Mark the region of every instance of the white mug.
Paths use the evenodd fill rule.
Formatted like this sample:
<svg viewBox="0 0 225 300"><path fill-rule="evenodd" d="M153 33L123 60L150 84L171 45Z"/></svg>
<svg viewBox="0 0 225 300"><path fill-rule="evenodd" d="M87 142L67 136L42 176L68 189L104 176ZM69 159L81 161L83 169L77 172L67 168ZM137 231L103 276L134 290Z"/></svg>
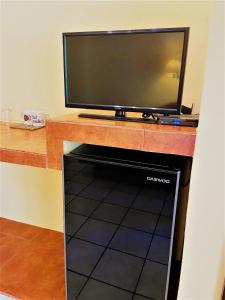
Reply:
<svg viewBox="0 0 225 300"><path fill-rule="evenodd" d="M36 127L40 127L45 126L45 121L48 114L44 112L38 111L36 112L34 112L32 122L33 120L33 124L32 125Z"/></svg>
<svg viewBox="0 0 225 300"><path fill-rule="evenodd" d="M45 126L45 122L47 114L41 111L37 111L27 110L25 111L24 111L22 115L23 115L23 121L25 125L32 125L36 127L41 127Z"/></svg>
<svg viewBox="0 0 225 300"><path fill-rule="evenodd" d="M2 116L2 121L3 125L7 125L7 127L10 123L10 115L12 110L8 108L3 108L1 111L1 116L2 114L1 118Z"/></svg>
<svg viewBox="0 0 225 300"><path fill-rule="evenodd" d="M32 125L33 123L33 116L34 112L30 110L27 110L22 113L23 119L24 124L27 125Z"/></svg>

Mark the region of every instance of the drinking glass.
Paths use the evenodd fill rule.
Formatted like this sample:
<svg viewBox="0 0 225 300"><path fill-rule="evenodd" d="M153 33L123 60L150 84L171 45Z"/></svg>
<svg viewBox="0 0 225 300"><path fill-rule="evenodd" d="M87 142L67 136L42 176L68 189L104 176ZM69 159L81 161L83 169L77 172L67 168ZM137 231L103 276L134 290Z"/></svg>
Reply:
<svg viewBox="0 0 225 300"><path fill-rule="evenodd" d="M9 126L10 122L10 119L11 109L7 108L3 108L1 111L2 122L4 124L2 125Z"/></svg>

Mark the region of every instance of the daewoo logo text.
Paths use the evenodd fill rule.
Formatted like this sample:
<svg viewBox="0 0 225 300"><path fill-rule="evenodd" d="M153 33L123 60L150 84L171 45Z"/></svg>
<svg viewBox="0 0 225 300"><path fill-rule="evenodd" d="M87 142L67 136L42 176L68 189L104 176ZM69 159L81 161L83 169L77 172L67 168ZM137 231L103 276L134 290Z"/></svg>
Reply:
<svg viewBox="0 0 225 300"><path fill-rule="evenodd" d="M147 177L147 180L150 181L162 183L167 184L171 183L170 182L170 180L168 179L153 177Z"/></svg>

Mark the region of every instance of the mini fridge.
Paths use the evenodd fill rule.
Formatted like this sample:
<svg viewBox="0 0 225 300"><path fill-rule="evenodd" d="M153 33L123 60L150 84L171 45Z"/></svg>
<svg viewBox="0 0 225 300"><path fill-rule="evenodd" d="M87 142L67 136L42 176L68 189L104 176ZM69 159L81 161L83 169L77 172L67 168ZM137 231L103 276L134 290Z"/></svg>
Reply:
<svg viewBox="0 0 225 300"><path fill-rule="evenodd" d="M186 206L183 202L182 188L189 184L184 182L183 175L187 158L170 155L156 154L108 147L89 145L81 145L68 154L64 156L64 194L65 246L65 271L67 299L82 300L151 300L176 299L183 241L184 222L179 221L180 216L179 207L184 207L181 214L185 216Z"/></svg>

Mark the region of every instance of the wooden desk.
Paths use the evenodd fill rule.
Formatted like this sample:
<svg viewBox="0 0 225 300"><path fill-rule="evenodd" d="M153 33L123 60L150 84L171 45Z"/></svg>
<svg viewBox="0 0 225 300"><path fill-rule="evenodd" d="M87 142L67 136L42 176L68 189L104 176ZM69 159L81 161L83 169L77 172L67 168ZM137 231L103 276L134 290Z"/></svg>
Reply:
<svg viewBox="0 0 225 300"><path fill-rule="evenodd" d="M0 142L0 161L13 163L16 164L26 165L45 168L46 166L47 153L46 142L46 129L44 128L33 131L24 130L18 129L12 129L4 125L0 121L0 131L1 135Z"/></svg>
<svg viewBox="0 0 225 300"><path fill-rule="evenodd" d="M77 114L64 115L52 119L47 122L47 145L48 167L55 169L61 169L61 159L63 151L63 141L74 141L82 143L116 147L122 148L139 150L143 151L182 155L192 157L194 152L194 148L196 136L196 129L189 127L181 127L128 122L79 118ZM101 111L97 111L97 113L108 114L112 114L112 112ZM134 113L130 113L129 116L138 116Z"/></svg>
<svg viewBox="0 0 225 300"><path fill-rule="evenodd" d="M196 135L196 129L189 127L183 127L156 125L118 121L90 119L79 118L77 113L53 118L47 121L46 128L33 131L28 131L17 129L11 129L1 124L0 160L6 162L55 169L62 169L63 141L71 141L90 144L109 146L151 152L174 154L193 157ZM112 114L112 112L95 111L95 113ZM136 113L130 113L129 116L136 116Z"/></svg>

